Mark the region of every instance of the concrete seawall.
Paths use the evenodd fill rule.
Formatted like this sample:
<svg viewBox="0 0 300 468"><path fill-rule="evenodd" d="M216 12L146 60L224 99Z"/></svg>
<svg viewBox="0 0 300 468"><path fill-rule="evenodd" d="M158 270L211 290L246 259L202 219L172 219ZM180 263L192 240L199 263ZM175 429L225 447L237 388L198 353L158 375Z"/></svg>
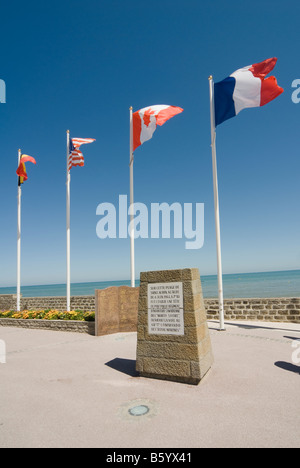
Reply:
<svg viewBox="0 0 300 468"><path fill-rule="evenodd" d="M21 297L21 310L36 310L53 309L61 311L66 311L66 296L52 296L50 297ZM71 297L71 310L81 310L85 312L95 311L95 295L89 295L87 296L75 296ZM0 295L0 310L16 310L16 295Z"/></svg>
<svg viewBox="0 0 300 468"><path fill-rule="evenodd" d="M237 298L224 300L225 320L252 320L296 323L300 323L300 298L287 298ZM21 310L55 309L61 311L66 311L66 298L64 297L33 297L29 298L21 297ZM95 311L95 296L91 295L89 296L75 296L71 297L71 310ZM207 314L208 320L218 320L218 300L214 298L205 298L204 302ZM0 310L16 310L16 295L0 295Z"/></svg>

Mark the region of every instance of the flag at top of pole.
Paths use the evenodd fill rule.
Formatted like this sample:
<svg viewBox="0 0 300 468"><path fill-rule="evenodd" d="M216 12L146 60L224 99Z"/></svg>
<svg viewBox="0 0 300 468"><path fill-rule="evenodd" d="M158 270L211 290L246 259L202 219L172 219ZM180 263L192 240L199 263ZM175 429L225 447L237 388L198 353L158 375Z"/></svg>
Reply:
<svg viewBox="0 0 300 468"><path fill-rule="evenodd" d="M217 253L218 283L219 313L220 319L220 330L225 330L222 269L221 248L220 225L219 202L216 151L216 127L225 121L239 114L240 111L246 108L261 107L270 102L283 93L283 89L278 85L275 77L266 77L275 66L278 58L271 58L261 62L239 69L222 81L214 84L212 75L209 79L210 103L211 137L212 156L213 174L214 196Z"/></svg>
<svg viewBox="0 0 300 468"><path fill-rule="evenodd" d="M83 144L91 143L97 140L93 139L87 138L71 138L69 144L69 152L68 169L70 170L71 168L75 166L79 166L83 167L84 165L84 158L82 153L80 150L80 146Z"/></svg>
<svg viewBox="0 0 300 468"><path fill-rule="evenodd" d="M35 164L36 164L36 160L32 157L28 155L20 155L18 168L17 169L16 174L19 176L18 183L19 186L25 182L28 178L25 163L27 162L31 162Z"/></svg>
<svg viewBox="0 0 300 468"><path fill-rule="evenodd" d="M166 105L154 105L142 109L134 113L133 114L133 151L145 142L151 139L158 125L162 126L165 122L174 116L184 111L183 109L174 106Z"/></svg>
<svg viewBox="0 0 300 468"><path fill-rule="evenodd" d="M133 166L134 158L133 154L135 150L145 142L151 139L158 125L162 126L165 122L179 113L183 112L183 108L167 105L152 105L154 106L149 106L132 113L132 107L130 107L130 157L129 161L130 171L130 209L129 207L130 221L129 228L131 247L130 263L131 269L131 286L135 288L135 269L134 246L134 199L133 176Z"/></svg>
<svg viewBox="0 0 300 468"><path fill-rule="evenodd" d="M225 121L239 114L240 111L246 108L260 107L265 105L270 102L283 93L283 89L277 84L277 80L274 76L266 77L273 69L277 62L277 58L271 58L259 63L255 64L239 69L226 78L222 81L214 84L215 127L219 125Z"/></svg>

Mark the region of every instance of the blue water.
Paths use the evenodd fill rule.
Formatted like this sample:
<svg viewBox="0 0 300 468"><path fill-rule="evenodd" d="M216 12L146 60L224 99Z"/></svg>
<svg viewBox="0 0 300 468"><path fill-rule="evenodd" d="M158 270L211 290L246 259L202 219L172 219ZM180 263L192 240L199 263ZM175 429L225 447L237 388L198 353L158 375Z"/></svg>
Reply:
<svg viewBox="0 0 300 468"><path fill-rule="evenodd" d="M277 297L300 297L300 270L293 271L287 271L256 273L238 274L231 274L223 275L224 298ZM54 285L22 286L21 291L23 297L66 296L66 284L56 284ZM97 282L79 283L71 284L71 295L94 295L95 289L104 289L113 286L130 285L130 281L123 281ZM210 298L218 297L217 276L202 276L201 279L204 297ZM7 287L5 288L0 288L0 294L16 294L16 287ZM139 280L135 285L139 286Z"/></svg>

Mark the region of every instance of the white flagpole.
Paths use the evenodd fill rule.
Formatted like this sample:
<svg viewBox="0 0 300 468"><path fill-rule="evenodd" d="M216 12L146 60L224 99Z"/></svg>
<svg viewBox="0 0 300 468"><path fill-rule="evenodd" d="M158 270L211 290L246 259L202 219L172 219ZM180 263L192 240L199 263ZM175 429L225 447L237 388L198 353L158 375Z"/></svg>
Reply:
<svg viewBox="0 0 300 468"><path fill-rule="evenodd" d="M133 165L134 161L133 146L133 130L132 111L132 107L130 107L130 164L129 162L130 170L130 241L131 247L130 254L131 276L131 287L135 287L135 254L134 247L135 249L134 240L134 214L133 209L134 197L133 174Z"/></svg>
<svg viewBox="0 0 300 468"><path fill-rule="evenodd" d="M67 176L66 183L66 226L67 248L67 282L66 287L67 291L67 311L70 311L70 181L69 158L70 136L69 130L67 130L67 161L66 172Z"/></svg>
<svg viewBox="0 0 300 468"><path fill-rule="evenodd" d="M221 252L220 229L219 201L218 192L217 164L216 155L216 137L215 118L214 101L213 78L211 75L209 78L210 100L211 133L212 160L213 168L214 201L215 209L216 240L217 246L217 257L218 279L218 288L219 306L220 326L220 330L225 330L224 319L224 309L223 290L222 269Z"/></svg>
<svg viewBox="0 0 300 468"><path fill-rule="evenodd" d="M20 309L20 305L21 287L21 185L18 184L18 205L17 226L17 310L19 313ZM19 167L21 156L21 149L19 149L18 152L18 167Z"/></svg>

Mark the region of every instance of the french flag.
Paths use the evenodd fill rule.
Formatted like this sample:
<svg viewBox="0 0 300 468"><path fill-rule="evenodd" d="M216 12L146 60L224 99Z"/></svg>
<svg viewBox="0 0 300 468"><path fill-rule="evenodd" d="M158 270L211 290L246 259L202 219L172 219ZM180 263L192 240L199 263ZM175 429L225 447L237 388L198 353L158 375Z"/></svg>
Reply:
<svg viewBox="0 0 300 468"><path fill-rule="evenodd" d="M276 64L278 58L271 58L262 62L245 67L234 72L227 78L220 82L214 84L215 121L215 126L237 115L242 110L246 108L257 107L263 106L278 97L284 90L278 86L276 78L273 76L266 78L267 75L272 71Z"/></svg>

